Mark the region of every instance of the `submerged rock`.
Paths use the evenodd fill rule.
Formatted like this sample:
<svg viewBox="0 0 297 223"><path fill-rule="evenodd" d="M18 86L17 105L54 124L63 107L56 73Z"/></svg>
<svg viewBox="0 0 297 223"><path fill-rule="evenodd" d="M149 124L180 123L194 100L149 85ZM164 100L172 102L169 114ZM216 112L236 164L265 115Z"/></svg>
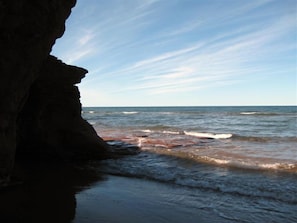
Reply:
<svg viewBox="0 0 297 223"><path fill-rule="evenodd" d="M109 146L108 153L109 151L109 156L112 157L126 155L135 155L139 153L140 153L140 147L136 145L125 142L118 140L108 140L110 141L106 141Z"/></svg>

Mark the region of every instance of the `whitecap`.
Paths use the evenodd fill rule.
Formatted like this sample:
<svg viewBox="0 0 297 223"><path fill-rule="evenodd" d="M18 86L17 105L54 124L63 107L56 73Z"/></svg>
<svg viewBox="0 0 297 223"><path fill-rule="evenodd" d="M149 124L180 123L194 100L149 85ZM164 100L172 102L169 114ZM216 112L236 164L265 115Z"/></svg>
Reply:
<svg viewBox="0 0 297 223"><path fill-rule="evenodd" d="M271 116L278 115L278 113L268 112L242 112L239 114L244 115L262 115L265 116L263 115Z"/></svg>
<svg viewBox="0 0 297 223"><path fill-rule="evenodd" d="M147 129L145 130L140 130L141 132L148 133L152 133L154 131Z"/></svg>
<svg viewBox="0 0 297 223"><path fill-rule="evenodd" d="M161 133L167 134L171 134L176 135L180 134L180 132L172 131L164 131Z"/></svg>
<svg viewBox="0 0 297 223"><path fill-rule="evenodd" d="M236 160L215 158L206 156L201 156L203 157L198 157L198 161L200 159L206 160L204 161L215 163L219 165L225 165L240 168L246 169L263 170L288 170L288 171L292 170L293 171L297 166L296 164L292 163L282 163L278 162L264 163L260 163L256 161L246 160Z"/></svg>
<svg viewBox="0 0 297 223"><path fill-rule="evenodd" d="M219 134L208 133L194 132L189 131L189 132L186 131L184 132L186 135L193 136L201 138L219 139L227 139L232 137L232 134L227 133Z"/></svg>
<svg viewBox="0 0 297 223"><path fill-rule="evenodd" d="M263 164L259 164L259 167L265 169L273 169L277 170L280 169L287 170L291 170L295 169L297 165L292 163L265 163Z"/></svg>
<svg viewBox="0 0 297 223"><path fill-rule="evenodd" d="M127 112L129 111L125 111L121 113L128 115L134 114L136 114L139 113L135 111Z"/></svg>
<svg viewBox="0 0 297 223"><path fill-rule="evenodd" d="M244 115L253 115L258 113L256 112L242 112L239 114Z"/></svg>

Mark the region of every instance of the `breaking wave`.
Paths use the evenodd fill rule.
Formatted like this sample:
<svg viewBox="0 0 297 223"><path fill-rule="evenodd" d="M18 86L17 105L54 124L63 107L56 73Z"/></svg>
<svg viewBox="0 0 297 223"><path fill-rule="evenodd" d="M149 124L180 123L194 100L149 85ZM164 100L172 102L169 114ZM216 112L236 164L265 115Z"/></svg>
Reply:
<svg viewBox="0 0 297 223"><path fill-rule="evenodd" d="M184 135L193 136L198 138L209 139L227 139L232 137L234 135L227 133L218 134L212 133L197 132L191 131L175 131L171 130L157 131L149 129L144 129L146 130L141 130L142 132L147 133L156 133L163 134L180 135Z"/></svg>
<svg viewBox="0 0 297 223"><path fill-rule="evenodd" d="M227 139L232 137L232 134L227 133L221 134L206 133L196 132L189 132L185 131L184 133L187 135L194 136L200 138L217 139Z"/></svg>
<svg viewBox="0 0 297 223"><path fill-rule="evenodd" d="M272 116L279 115L278 113L270 112L258 112L252 111L248 111L246 112L241 112L240 115L255 115L262 116L260 115L265 116Z"/></svg>
<svg viewBox="0 0 297 223"><path fill-rule="evenodd" d="M122 114L129 115L138 114L138 112L134 111L125 111L121 113L124 113Z"/></svg>
<svg viewBox="0 0 297 223"><path fill-rule="evenodd" d="M297 204L297 199L293 196L287 196L289 193L280 193L284 187L293 194L297 193L297 189L293 179L290 183L280 182L277 184L267 182L266 176L261 174L261 172L251 172L247 171L233 172L233 175L226 175L226 169L222 168L215 168L210 169L204 164L200 162L189 162L187 157L169 155L167 154L156 154L149 151L145 151L140 154L132 157L128 157L118 160L108 160L104 161L100 171L111 174L150 179L163 182L172 183L178 185L216 191L222 193L229 193L236 196L261 197L265 199L274 199L293 204ZM289 166L282 166L282 164L274 163L276 164L264 164L258 166L257 168L263 170L264 168L273 170L283 168L296 168L296 164L292 164ZM226 160L216 160L205 157L201 157L198 159L204 159L210 162L215 162L220 165L231 164ZM239 166L240 168L245 168L249 165ZM256 167L248 169L256 170ZM295 178L296 174L291 176ZM269 179L273 181L278 179Z"/></svg>

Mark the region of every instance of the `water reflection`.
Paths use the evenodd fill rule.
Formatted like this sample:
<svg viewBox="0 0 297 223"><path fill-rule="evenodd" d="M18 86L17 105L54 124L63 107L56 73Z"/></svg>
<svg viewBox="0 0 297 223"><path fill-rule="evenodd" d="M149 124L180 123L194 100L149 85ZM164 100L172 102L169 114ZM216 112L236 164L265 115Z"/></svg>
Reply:
<svg viewBox="0 0 297 223"><path fill-rule="evenodd" d="M24 183L20 185L0 190L0 222L10 223L19 222L24 223L22 222L38 223L42 222L69 223L75 218L76 203L75 194L82 190L103 179L102 177L93 171L86 167L75 167L72 165L29 165L21 167Z"/></svg>

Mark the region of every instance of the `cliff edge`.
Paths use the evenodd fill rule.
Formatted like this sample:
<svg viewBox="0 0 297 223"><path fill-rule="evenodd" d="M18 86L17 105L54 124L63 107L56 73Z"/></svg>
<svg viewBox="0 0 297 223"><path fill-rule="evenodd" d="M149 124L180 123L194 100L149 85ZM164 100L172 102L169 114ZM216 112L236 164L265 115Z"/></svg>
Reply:
<svg viewBox="0 0 297 223"><path fill-rule="evenodd" d="M16 153L27 159L33 159L37 156L52 158L73 159L83 159L91 157L100 158L104 157L107 146L88 123L81 118L81 105L79 99L79 92L75 84L80 82L87 71L81 68L64 64L56 58L49 55L55 40L63 35L65 28L65 21L71 12L71 8L75 5L75 0L46 0L42 1L30 0L0 0L0 7L0 114L0 185L4 186L9 182L9 178L14 166Z"/></svg>

